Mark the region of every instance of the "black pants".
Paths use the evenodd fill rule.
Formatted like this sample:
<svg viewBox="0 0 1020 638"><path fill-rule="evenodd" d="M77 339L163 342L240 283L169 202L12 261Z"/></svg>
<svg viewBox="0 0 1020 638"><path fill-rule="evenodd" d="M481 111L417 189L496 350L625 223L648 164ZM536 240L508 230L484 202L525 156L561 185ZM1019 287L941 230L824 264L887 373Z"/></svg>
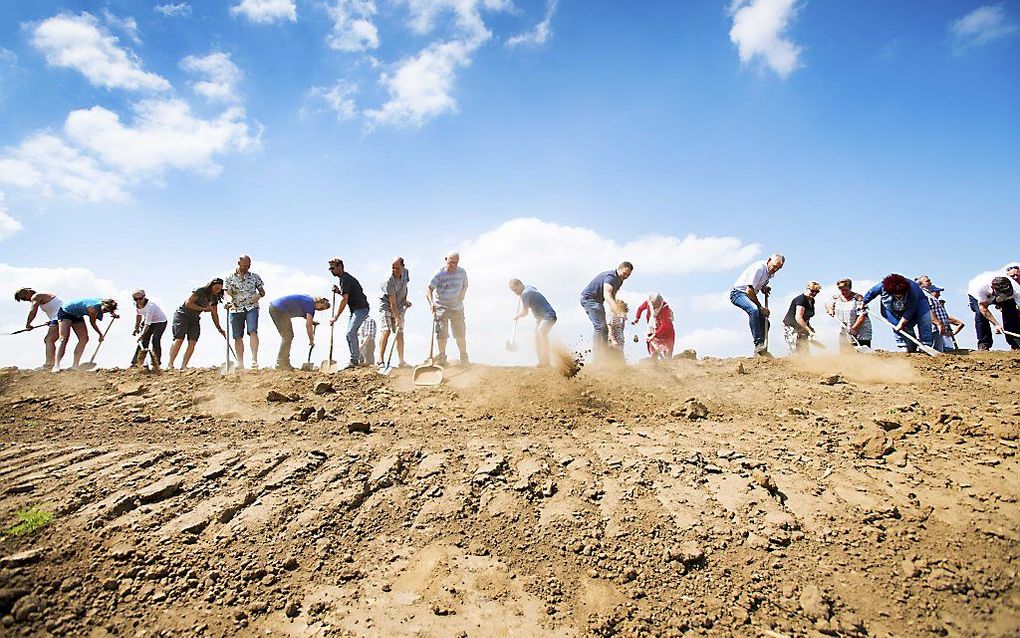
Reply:
<svg viewBox="0 0 1020 638"><path fill-rule="evenodd" d="M993 342L993 333L990 322L981 313L977 300L970 295L969 299L971 307L975 314L975 327L978 345L982 349L990 349ZM1006 331L1020 334L1020 313L1014 300L1010 299L997 306L1001 312L1001 320L1002 328ZM1015 350L1020 349L1020 339L1006 335L1006 340L1010 347Z"/></svg>
<svg viewBox="0 0 1020 638"><path fill-rule="evenodd" d="M167 326L167 322L161 322L147 325L141 334L141 340L140 344L136 349L134 357L132 361L132 365L137 364L140 353L151 345L151 349L157 365L161 365L161 338Z"/></svg>

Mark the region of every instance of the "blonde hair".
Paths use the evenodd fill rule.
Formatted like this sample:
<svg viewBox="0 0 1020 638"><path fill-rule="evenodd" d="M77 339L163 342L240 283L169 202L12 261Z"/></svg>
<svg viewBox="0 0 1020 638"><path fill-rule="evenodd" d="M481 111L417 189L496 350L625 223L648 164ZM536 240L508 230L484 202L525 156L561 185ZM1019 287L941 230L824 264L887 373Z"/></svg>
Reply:
<svg viewBox="0 0 1020 638"><path fill-rule="evenodd" d="M807 290L818 292L822 290L822 286L819 282L815 281L809 281L806 286Z"/></svg>
<svg viewBox="0 0 1020 638"><path fill-rule="evenodd" d="M844 278L837 281L836 283L837 289L845 286L852 288L852 280L848 278Z"/></svg>

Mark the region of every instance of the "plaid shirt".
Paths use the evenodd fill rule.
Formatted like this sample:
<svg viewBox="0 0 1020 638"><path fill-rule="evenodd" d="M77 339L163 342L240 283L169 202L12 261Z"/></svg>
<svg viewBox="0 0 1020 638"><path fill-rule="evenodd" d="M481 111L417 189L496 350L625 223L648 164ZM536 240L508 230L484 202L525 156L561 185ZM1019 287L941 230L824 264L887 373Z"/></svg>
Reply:
<svg viewBox="0 0 1020 638"><path fill-rule="evenodd" d="M934 297L926 292L930 305L933 322L933 326L936 320L946 329L948 329L949 323L949 315L945 308L945 301Z"/></svg>
<svg viewBox="0 0 1020 638"><path fill-rule="evenodd" d="M377 326L375 320L370 317L365 319L360 328L358 333L360 338L362 341L369 340L375 340L377 331Z"/></svg>

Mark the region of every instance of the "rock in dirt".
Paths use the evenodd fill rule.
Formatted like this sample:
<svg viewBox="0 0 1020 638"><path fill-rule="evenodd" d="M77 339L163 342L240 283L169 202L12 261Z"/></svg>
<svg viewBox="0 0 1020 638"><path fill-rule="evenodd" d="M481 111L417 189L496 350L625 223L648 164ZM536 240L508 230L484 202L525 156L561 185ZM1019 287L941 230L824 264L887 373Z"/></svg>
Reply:
<svg viewBox="0 0 1020 638"><path fill-rule="evenodd" d="M887 432L898 429L903 425L896 421L887 419L875 418L874 423Z"/></svg>
<svg viewBox="0 0 1020 638"><path fill-rule="evenodd" d="M31 590L23 588L0 588L0 615L10 612L17 600L29 594Z"/></svg>
<svg viewBox="0 0 1020 638"><path fill-rule="evenodd" d="M705 555L703 548L694 541L688 541L678 546L668 549L668 556L669 560L677 561L687 566L698 564L704 561Z"/></svg>
<svg viewBox="0 0 1020 638"><path fill-rule="evenodd" d="M860 458L873 459L880 459L894 450L893 445L883 430L876 428L868 428L852 442Z"/></svg>
<svg viewBox="0 0 1020 638"><path fill-rule="evenodd" d="M822 378L821 383L824 385L832 386L840 384L846 383L840 375L836 374L837 375L829 375Z"/></svg>
<svg viewBox="0 0 1020 638"><path fill-rule="evenodd" d="M348 433L354 433L369 434L371 431L371 427L368 422L360 421L352 421L347 424Z"/></svg>
<svg viewBox="0 0 1020 638"><path fill-rule="evenodd" d="M675 358L691 360L697 360L697 352L693 349L686 349L673 357Z"/></svg>
<svg viewBox="0 0 1020 638"><path fill-rule="evenodd" d="M698 400L694 397L690 397L682 405L675 405L670 409L670 414L675 417L685 417L690 420L708 419L709 411L706 405Z"/></svg>
<svg viewBox="0 0 1020 638"><path fill-rule="evenodd" d="M801 611L809 618L816 621L828 621L831 615L831 607L829 602L817 586L809 584L803 588L799 597L799 603Z"/></svg>
<svg viewBox="0 0 1020 638"><path fill-rule="evenodd" d="M296 395L287 395L281 392L274 390L270 390L268 393L266 398L267 402L292 402L297 401L299 397Z"/></svg>
<svg viewBox="0 0 1020 638"><path fill-rule="evenodd" d="M312 392L317 395L323 395L333 393L335 392L335 388L331 383L323 381L316 384Z"/></svg>
<svg viewBox="0 0 1020 638"><path fill-rule="evenodd" d="M34 563L40 560L46 552L46 548L34 548L0 558L0 568L11 567L18 567Z"/></svg>
<svg viewBox="0 0 1020 638"><path fill-rule="evenodd" d="M148 385L140 383L128 383L118 386L117 389L118 393L122 396L142 396L148 389Z"/></svg>
<svg viewBox="0 0 1020 638"><path fill-rule="evenodd" d="M19 622L23 622L29 620L33 614L39 613L43 608L42 602L36 595L28 595L19 599L14 605L10 614Z"/></svg>

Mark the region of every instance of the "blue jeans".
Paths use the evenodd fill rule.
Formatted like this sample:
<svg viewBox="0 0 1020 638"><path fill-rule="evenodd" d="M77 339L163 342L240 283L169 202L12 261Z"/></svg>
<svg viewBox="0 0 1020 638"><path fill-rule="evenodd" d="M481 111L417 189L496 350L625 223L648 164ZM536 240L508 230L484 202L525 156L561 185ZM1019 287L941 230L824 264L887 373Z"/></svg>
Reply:
<svg viewBox="0 0 1020 638"><path fill-rule="evenodd" d="M990 323L984 315L980 311L977 300L972 296L968 295L970 308L974 313L974 323L978 348L981 349L991 349L993 342L993 336Z"/></svg>
<svg viewBox="0 0 1020 638"><path fill-rule="evenodd" d="M230 312L229 317L230 325L230 329L233 338L237 339L243 337L245 333L250 334L256 333L258 329L259 308L257 306L246 311Z"/></svg>
<svg viewBox="0 0 1020 638"><path fill-rule="evenodd" d="M582 298L580 303L588 316L593 326L593 354L597 357L602 353L608 342L608 329L604 304L596 301Z"/></svg>
<svg viewBox="0 0 1020 638"><path fill-rule="evenodd" d="M749 317L749 325L755 347L763 345L765 341L765 331L766 317L757 306L753 303L745 292L736 290L732 290L730 294L730 300L732 304L745 311Z"/></svg>
<svg viewBox="0 0 1020 638"><path fill-rule="evenodd" d="M903 328L903 332L914 337L923 344L934 347L934 339L935 335L932 324L930 311L922 314L915 320L907 323ZM883 305L882 310L884 316L894 324L898 323L900 318L891 312L889 308ZM903 339L902 341L906 347L906 351L912 353L917 351L917 346L910 340ZM895 330L893 335L898 336Z"/></svg>
<svg viewBox="0 0 1020 638"><path fill-rule="evenodd" d="M351 355L350 363L355 366L361 362L358 336L358 332L361 325L369 315L369 308L362 309L350 309L350 317L346 337Z"/></svg>

